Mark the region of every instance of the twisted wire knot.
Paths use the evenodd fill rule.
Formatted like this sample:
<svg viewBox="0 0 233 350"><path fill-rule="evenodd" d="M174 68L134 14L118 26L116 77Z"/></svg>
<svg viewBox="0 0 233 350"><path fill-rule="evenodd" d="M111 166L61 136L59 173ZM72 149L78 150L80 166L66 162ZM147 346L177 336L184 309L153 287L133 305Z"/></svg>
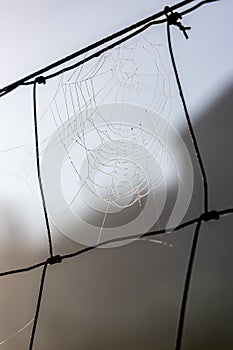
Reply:
<svg viewBox="0 0 233 350"><path fill-rule="evenodd" d="M45 85L46 84L46 80L44 76L40 76L36 78L35 81L36 83L40 84L44 84Z"/></svg>
<svg viewBox="0 0 233 350"><path fill-rule="evenodd" d="M213 210L206 213L203 213L200 217L200 219L206 222L212 220L219 220L220 216L218 212L215 210Z"/></svg>
<svg viewBox="0 0 233 350"><path fill-rule="evenodd" d="M183 33L186 39L188 39L188 35L186 31L191 29L191 27L185 27L181 22L182 17L180 13L176 12L174 12L169 8L171 7L166 6L164 9L167 19L167 23L170 25L174 25L178 27Z"/></svg>
<svg viewBox="0 0 233 350"><path fill-rule="evenodd" d="M53 265L56 264L61 263L63 259L62 258L60 255L56 255L51 257L50 256L47 260L47 262L49 265Z"/></svg>

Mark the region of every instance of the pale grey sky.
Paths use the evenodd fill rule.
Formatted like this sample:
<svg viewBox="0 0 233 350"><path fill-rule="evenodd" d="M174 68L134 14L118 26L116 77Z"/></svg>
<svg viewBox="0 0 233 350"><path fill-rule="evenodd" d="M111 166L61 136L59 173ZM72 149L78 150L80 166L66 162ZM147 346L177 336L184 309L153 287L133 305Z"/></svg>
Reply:
<svg viewBox="0 0 233 350"><path fill-rule="evenodd" d="M109 1L101 0L97 2L92 0L83 1L43 0L39 2L26 0L19 1L11 0L6 2L2 2L0 6L1 55L0 78L0 84L3 85L72 52L130 24L161 10L166 5L172 5L174 1L166 1L161 0L144 2L129 0ZM188 15L184 18L183 23L191 26L190 39L186 42L178 31L174 30L174 48L186 93L189 99L192 109L196 110L198 105L202 105L227 84L231 81L233 73L232 63L233 59L233 51L230 42L230 36L232 32L232 17L233 3L229 0L222 0L202 7L193 13ZM157 42L166 42L165 27L155 27L149 35Z"/></svg>

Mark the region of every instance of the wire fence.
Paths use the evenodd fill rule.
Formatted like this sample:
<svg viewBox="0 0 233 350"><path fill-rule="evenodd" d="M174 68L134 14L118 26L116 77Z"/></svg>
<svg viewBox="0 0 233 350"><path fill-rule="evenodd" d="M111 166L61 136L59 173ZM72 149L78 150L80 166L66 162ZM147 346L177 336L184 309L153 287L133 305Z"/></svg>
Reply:
<svg viewBox="0 0 233 350"><path fill-rule="evenodd" d="M186 39L188 38L187 32L191 27L184 27L180 19L185 15L206 4L216 0L202 1L198 4L184 11L178 12L174 12L178 9L192 2L194 0L185 0L171 7L167 7L162 11L107 37L99 41L32 74L12 84L0 89L0 96L4 96L22 85L33 85L33 91L34 123L35 148L37 172L39 186L48 240L48 258L36 264L3 272L0 273L0 277L4 276L17 274L37 269L42 269L35 316L29 324L33 323L29 346L29 350L33 349L45 283L46 274L49 265L57 264L67 259L74 258L98 248L106 246L113 243L165 234L181 230L186 227L190 226L194 226L194 231L185 278L177 328L176 340L174 346L174 350L180 350L182 345L183 333L185 321L186 308L192 275L192 271L201 227L204 223L213 220L220 220L223 216L233 214L233 207L220 210L209 210L208 196L209 196L207 176L201 153L187 108L176 64L172 46L171 31L171 26L176 26L182 31ZM50 228L49 216L47 210L41 174L39 137L38 132L37 107L37 100L36 96L38 84L46 84L47 80L51 79L68 71L78 67L107 51L119 45L149 28L149 27L166 22L167 28L167 39L170 56L176 80L190 136L198 163L203 184L203 209L200 215L175 227L161 229L159 230L109 239L68 254L60 255L55 255L53 247L53 241ZM94 49L98 50L81 60L71 65L44 76L40 75L55 69L66 62L76 59L81 55L90 53ZM103 45L109 44L103 48L98 49Z"/></svg>

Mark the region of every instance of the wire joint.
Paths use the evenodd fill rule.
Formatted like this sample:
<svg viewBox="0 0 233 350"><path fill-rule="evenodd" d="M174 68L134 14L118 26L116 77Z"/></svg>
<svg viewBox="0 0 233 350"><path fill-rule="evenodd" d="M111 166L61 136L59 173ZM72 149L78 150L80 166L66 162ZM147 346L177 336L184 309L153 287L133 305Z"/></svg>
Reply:
<svg viewBox="0 0 233 350"><path fill-rule="evenodd" d="M220 218L220 214L217 212L219 211L213 210L206 213L203 213L200 217L200 219L206 222L213 220L219 220Z"/></svg>
<svg viewBox="0 0 233 350"><path fill-rule="evenodd" d="M46 84L46 80L44 76L40 76L35 79L35 83L41 84L45 85Z"/></svg>
<svg viewBox="0 0 233 350"><path fill-rule="evenodd" d="M62 262L63 258L59 255L54 255L56 256L52 256L50 257L46 260L47 264L52 265L57 264Z"/></svg>
<svg viewBox="0 0 233 350"><path fill-rule="evenodd" d="M190 26L186 27L181 23L182 15L178 12L173 12L169 6L166 6L164 9L165 14L167 18L167 21L168 25L173 25L178 27L183 33L186 39L188 39L188 36L187 31L191 29L191 27Z"/></svg>

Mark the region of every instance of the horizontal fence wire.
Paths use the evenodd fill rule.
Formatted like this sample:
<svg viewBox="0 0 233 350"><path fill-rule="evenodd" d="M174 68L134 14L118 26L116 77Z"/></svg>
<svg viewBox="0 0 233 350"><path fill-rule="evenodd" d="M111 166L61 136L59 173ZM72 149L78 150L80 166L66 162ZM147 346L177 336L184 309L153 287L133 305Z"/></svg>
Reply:
<svg viewBox="0 0 233 350"><path fill-rule="evenodd" d="M47 232L49 256L46 260L33 265L3 272L0 272L0 277L24 273L40 268L42 268L41 277L35 314L29 345L29 350L33 350L34 343L39 316L48 265L52 265L60 263L65 260L73 258L98 248L114 243L165 234L182 230L182 229L196 224L189 256L180 307L176 338L174 348L176 350L181 350L187 302L196 250L201 227L204 222L221 219L223 216L233 214L233 207L221 210L215 210L209 211L208 206L208 183L205 169L198 144L186 104L176 65L172 47L171 39L170 26L175 25L183 32L186 38L189 27L184 27L181 22L181 17L195 10L203 5L218 0L210 0L202 1L194 6L179 13L174 11L194 1L192 0L187 0L178 3L171 7L165 7L165 9L153 15L92 44L82 49L19 80L12 84L0 89L0 97L5 95L20 86L33 84L33 103L34 119L35 147L37 167L37 173L43 210ZM152 25L164 23L167 22L167 32L168 46L171 60L188 127L199 166L203 182L204 195L203 212L197 217L172 228L166 228L154 231L111 239L102 242L94 245L83 248L73 253L61 255L54 255L52 239L40 171L39 140L37 121L37 111L36 88L37 84L45 84L47 79L50 79L67 71L75 68L98 56L104 52L113 48L119 45L123 42L147 29ZM106 43L116 39L126 34L126 36L74 64L43 77L38 76L59 66L64 63L74 59L97 48ZM160 20L155 20L161 17L165 17ZM135 31L127 35L130 31Z"/></svg>
<svg viewBox="0 0 233 350"><path fill-rule="evenodd" d="M6 86L0 89L0 97L4 96L20 86L25 85L30 80L32 80L29 84L33 84L34 80L33 79L70 61L97 48L126 34L141 27L145 26L145 30L149 26L155 24L155 20L166 15L167 12L165 7L165 9L138 22L129 26L98 41L80 50L53 63L48 65L45 67L18 80L13 83ZM219 0L205 0L186 10L180 13L181 16L185 15L195 10L201 6ZM195 1L196 0L184 0L170 7L170 10L173 11L178 9ZM139 34L135 32L132 36ZM161 23L165 21L163 20L158 22ZM59 74L60 74L64 71L62 69ZM127 38L124 40L121 42L128 40ZM71 65L70 69L74 68ZM150 21L152 23L149 25ZM90 59L95 57L95 56Z"/></svg>
<svg viewBox="0 0 233 350"><path fill-rule="evenodd" d="M53 258L48 258L36 264L24 267L3 272L0 273L0 277L16 274L22 273L34 270L39 268L43 266L47 263L51 265L62 262L63 260L70 259L88 252L95 249L106 246L113 243L130 240L134 240L138 238L144 238L151 237L159 235L164 235L172 233L172 232L181 231L183 228L191 226L200 222L204 223L213 220L217 220L212 217L207 220L203 215L201 215L193 219L185 222L173 228L166 229L162 229L154 231L147 232L143 234L137 234L120 237L115 238L107 240L97 244L83 248L72 253L61 255L54 255ZM215 215L220 218L227 215L233 214L233 207L224 210L214 211Z"/></svg>

